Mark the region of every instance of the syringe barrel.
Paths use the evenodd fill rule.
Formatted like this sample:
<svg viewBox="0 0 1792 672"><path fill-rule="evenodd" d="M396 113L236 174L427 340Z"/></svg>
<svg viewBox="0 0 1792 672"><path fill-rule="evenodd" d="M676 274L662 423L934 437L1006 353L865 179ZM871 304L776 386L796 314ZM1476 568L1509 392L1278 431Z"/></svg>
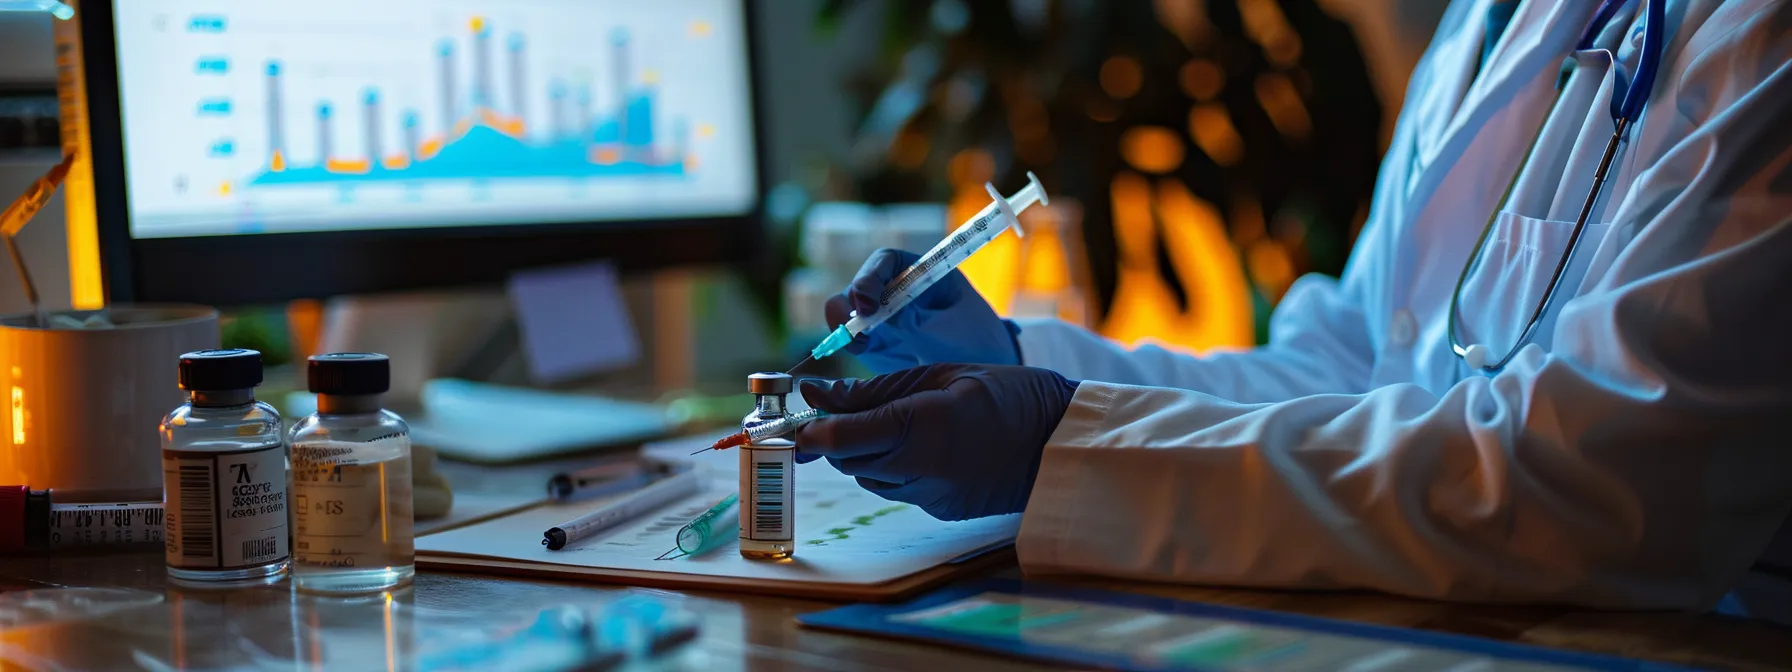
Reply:
<svg viewBox="0 0 1792 672"><path fill-rule="evenodd" d="M993 201L919 258L914 264L897 275L885 288L880 298L878 310L869 316L855 314L846 326L855 335L880 324L961 264L966 259L1001 234L1004 229L1013 226L1019 232L1019 221L1004 221L1007 217L998 203ZM1049 202L1043 188L1032 173L1028 173L1029 184L1013 196L1006 199L1010 210L1017 214L1036 203Z"/></svg>
<svg viewBox="0 0 1792 672"><path fill-rule="evenodd" d="M788 414L781 418L749 427L745 430L752 441L759 441L785 435L811 420L826 414L816 409L806 409L806 410Z"/></svg>
<svg viewBox="0 0 1792 672"><path fill-rule="evenodd" d="M708 520L698 520L684 526L678 533L676 540L676 545L679 550L687 554L694 554L701 550L706 544L710 526Z"/></svg>

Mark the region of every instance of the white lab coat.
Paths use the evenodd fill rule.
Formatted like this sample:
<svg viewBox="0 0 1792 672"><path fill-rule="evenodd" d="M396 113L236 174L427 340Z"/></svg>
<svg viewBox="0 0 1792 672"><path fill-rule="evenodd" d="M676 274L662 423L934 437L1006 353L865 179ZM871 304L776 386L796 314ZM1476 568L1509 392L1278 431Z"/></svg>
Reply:
<svg viewBox="0 0 1792 672"><path fill-rule="evenodd" d="M1710 608L1760 558L1792 510L1792 19L1792 3L1775 0L1670 0L1662 73L1544 325L1506 370L1492 377L1470 372L1448 347L1446 320L1457 275L1549 106L1560 67L1598 3L1525 0L1477 77L1486 0L1456 1L1415 74L1377 185L1368 222L1340 281L1307 276L1293 286L1273 317L1270 344L1248 352L1195 358L1147 346L1129 352L1063 322L1025 323L1019 337L1024 361L1084 381L1047 445L1017 544L1023 569L1242 586L1373 589L1427 598L1648 608ZM1504 354L1541 298L1611 132L1611 53L1586 51L1462 295L1464 339ZM1641 21L1633 6L1604 35L1625 72L1637 61Z"/></svg>

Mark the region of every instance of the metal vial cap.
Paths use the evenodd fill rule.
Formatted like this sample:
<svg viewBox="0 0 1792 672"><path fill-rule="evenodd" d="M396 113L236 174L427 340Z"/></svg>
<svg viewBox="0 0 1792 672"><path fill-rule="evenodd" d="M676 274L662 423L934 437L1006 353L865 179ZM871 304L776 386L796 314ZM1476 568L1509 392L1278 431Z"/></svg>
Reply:
<svg viewBox="0 0 1792 672"><path fill-rule="evenodd" d="M775 394L790 394L793 390L793 379L789 374L778 372L761 372L748 375L748 382L749 392L756 395Z"/></svg>

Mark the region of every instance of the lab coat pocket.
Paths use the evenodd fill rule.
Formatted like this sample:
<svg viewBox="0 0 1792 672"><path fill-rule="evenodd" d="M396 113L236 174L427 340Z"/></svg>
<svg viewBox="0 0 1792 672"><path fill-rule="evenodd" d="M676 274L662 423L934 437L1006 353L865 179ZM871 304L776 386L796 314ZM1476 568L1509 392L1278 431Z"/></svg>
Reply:
<svg viewBox="0 0 1792 672"><path fill-rule="evenodd" d="M1569 246L1574 227L1574 222L1531 218L1506 211L1498 215L1471 272L1463 284L1458 302L1459 333L1464 344L1485 344L1499 357L1512 348L1544 298L1551 279ZM1550 308L1551 316L1579 285L1579 275L1606 226L1589 223L1576 257L1563 276L1557 298ZM1539 329L1531 341L1548 348L1549 329Z"/></svg>

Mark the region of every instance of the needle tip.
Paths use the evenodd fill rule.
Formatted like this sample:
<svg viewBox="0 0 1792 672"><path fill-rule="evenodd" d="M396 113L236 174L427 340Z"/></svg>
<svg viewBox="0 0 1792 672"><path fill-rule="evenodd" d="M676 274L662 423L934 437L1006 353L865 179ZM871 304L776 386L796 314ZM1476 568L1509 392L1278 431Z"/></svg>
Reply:
<svg viewBox="0 0 1792 672"><path fill-rule="evenodd" d="M805 364L813 360L813 355L811 354L786 371L786 375L788 375L800 368Z"/></svg>

